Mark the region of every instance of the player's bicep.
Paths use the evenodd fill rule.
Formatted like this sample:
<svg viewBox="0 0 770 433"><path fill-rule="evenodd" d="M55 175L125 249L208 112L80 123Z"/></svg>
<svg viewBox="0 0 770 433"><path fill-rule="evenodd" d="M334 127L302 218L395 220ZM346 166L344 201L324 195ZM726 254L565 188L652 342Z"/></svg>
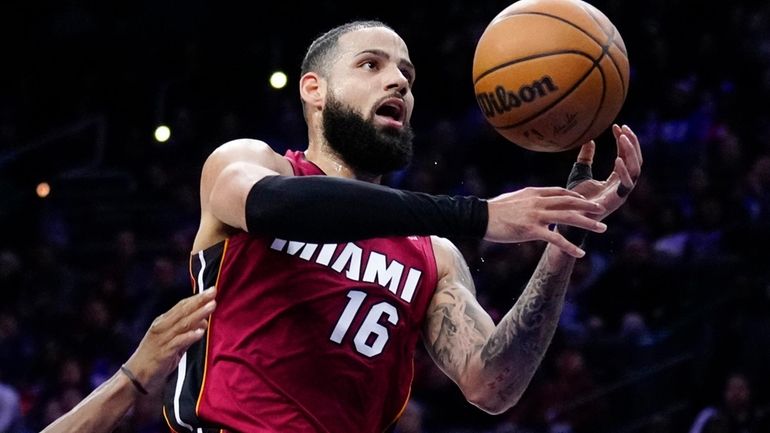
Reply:
<svg viewBox="0 0 770 433"><path fill-rule="evenodd" d="M468 267L459 250L446 240L434 238L434 248L440 275L436 291L428 308L423 335L426 348L438 366L453 380L461 386L470 381L474 365L478 360L478 355L494 329L494 323L475 298L475 287Z"/></svg>
<svg viewBox="0 0 770 433"><path fill-rule="evenodd" d="M245 205L249 192L254 184L266 176L275 175L291 175L292 171L289 162L278 155L264 143L253 140L237 140L223 145L212 153L204 165L201 181L201 201L202 211L209 214L226 225L246 230L245 213Z"/></svg>

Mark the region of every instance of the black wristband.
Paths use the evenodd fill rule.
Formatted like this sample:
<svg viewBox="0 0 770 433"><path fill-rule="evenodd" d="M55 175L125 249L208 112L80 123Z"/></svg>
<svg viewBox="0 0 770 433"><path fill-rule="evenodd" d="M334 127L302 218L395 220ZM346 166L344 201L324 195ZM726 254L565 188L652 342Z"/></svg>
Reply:
<svg viewBox="0 0 770 433"><path fill-rule="evenodd" d="M135 388L142 394L147 395L148 392L142 385L136 377L125 365L121 365L120 369L129 379L132 383Z"/></svg>
<svg viewBox="0 0 770 433"><path fill-rule="evenodd" d="M268 234L292 240L310 242L343 242L377 237L419 235L435 235L447 237L484 237L488 221L488 209L486 201L473 197L432 195L395 189L371 183L327 176L303 176L299 177L267 176L253 186L246 199L246 224L249 232Z"/></svg>

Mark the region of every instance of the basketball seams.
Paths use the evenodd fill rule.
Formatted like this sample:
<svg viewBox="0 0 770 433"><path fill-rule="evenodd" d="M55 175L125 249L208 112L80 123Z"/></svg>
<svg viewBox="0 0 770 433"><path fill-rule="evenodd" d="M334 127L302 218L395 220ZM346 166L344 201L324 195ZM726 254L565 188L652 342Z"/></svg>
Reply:
<svg viewBox="0 0 770 433"><path fill-rule="evenodd" d="M563 148L567 149L571 148L583 140L585 136L593 127L604 105L607 92L607 86L605 73L601 67L596 68L599 72L601 77L602 83L602 91L600 101L593 115L593 117L587 128L579 135L577 139L572 142L568 145Z"/></svg>
<svg viewBox="0 0 770 433"><path fill-rule="evenodd" d="M513 65L518 63L552 56L566 54L576 54L587 58L594 62L593 57L588 53L578 50L559 50L549 52L541 53L524 57L504 63L498 65L487 70L478 76L474 81L474 85L478 84L479 81L488 75L499 70ZM601 60L602 56L599 57Z"/></svg>
<svg viewBox="0 0 770 433"><path fill-rule="evenodd" d="M582 77L578 80L566 91L558 98L543 108L531 114L527 117L515 123L496 127L498 129L509 129L517 127L530 121L540 116L558 104L568 96L587 79L597 66L595 62Z"/></svg>
<svg viewBox="0 0 770 433"><path fill-rule="evenodd" d="M506 18L518 15L537 15L551 18L562 22L568 24L587 36L593 41L600 47L604 47L604 44L584 29L576 24L562 17L544 12L532 11L522 11L507 15Z"/></svg>
<svg viewBox="0 0 770 433"><path fill-rule="evenodd" d="M582 28L569 21L558 16L542 12L522 11L507 15L500 20L503 20L518 15L535 15L542 16L558 20L571 26L587 36L599 47L604 48L604 45L598 40L588 33ZM474 83L478 82L479 79L486 75L503 66L503 65L498 65L481 73ZM528 59L534 56L529 56L524 58L514 60L504 65L504 66L509 66L518 62L518 61ZM575 51L585 54L589 54L582 51Z"/></svg>
<svg viewBox="0 0 770 433"><path fill-rule="evenodd" d="M484 33L489 33L488 39L483 35L477 46L474 61L474 70L484 69L473 80L477 98L486 118L498 132L507 139L524 148L537 151L556 152L573 148L601 132L603 125L622 105L627 96L629 76L627 53L618 29L601 12L582 0L532 0L531 5L520 8L509 7L491 21ZM539 73L549 80L555 74L554 84L548 84L550 92L543 90L545 85L539 80L522 84L518 92L507 88L528 80L520 75L529 76ZM530 94L536 86L539 90L539 96L549 96L535 104L523 106L521 100L531 102ZM535 37L533 48L521 48L517 41L525 41ZM552 43L542 37L551 33L553 27ZM594 68L598 69L599 75L594 75ZM576 3L568 8L567 3ZM530 28L538 31L527 32ZM520 36L512 40L513 35Z"/></svg>
<svg viewBox="0 0 770 433"><path fill-rule="evenodd" d="M616 35L619 35L615 26L610 23L611 27L611 33L605 35L608 37L609 45L602 47L606 50L613 45L627 58L628 56L627 52L621 45L616 42ZM623 94L624 100L627 96L627 87L620 67L617 63L614 57L610 53L609 57L619 76L623 90ZM591 9L582 5L580 7L595 21L600 29L604 32L601 21L596 16Z"/></svg>
<svg viewBox="0 0 770 433"><path fill-rule="evenodd" d="M615 35L618 34L616 28L612 26L611 33L607 34L601 24L591 12L591 11L581 5L581 9L596 23L603 34L608 37L609 44L606 44L596 38L584 29L576 24L559 16L543 12L533 11L524 11L512 13L504 17L504 19L518 15L534 15L548 17L560 21L569 25L578 30L585 35L602 49L602 53L596 61L598 63L608 51L611 45L615 45L627 57L626 53L615 41ZM474 85L483 77L499 69L512 65L521 61L531 60L533 58L567 52L574 52L588 55L591 58L587 53L577 50L564 50L566 51L552 52L525 57L501 64L487 70L480 74L478 78L474 81ZM626 85L619 66L610 54L610 59L617 70L623 87L624 99L627 95Z"/></svg>
<svg viewBox="0 0 770 433"><path fill-rule="evenodd" d="M615 39L615 35L619 33L613 25L612 29L612 33L608 36L611 43L603 46L603 54L607 53L609 58L616 70L618 74L621 84L623 91L623 98L625 99L627 95L627 86L620 67L610 52L609 54L609 50Z"/></svg>
<svg viewBox="0 0 770 433"><path fill-rule="evenodd" d="M612 27L612 33L609 34L605 33L605 35L609 36L611 44L615 45L621 52L624 56L628 57L626 50L622 46L616 42L614 37L617 32L615 26L610 23ZM595 15L590 8L581 5L581 7L599 26L603 30L604 30L599 19L597 19Z"/></svg>
<svg viewBox="0 0 770 433"><path fill-rule="evenodd" d="M517 127L538 117L560 103L564 99L568 96L588 78L594 69L598 68L604 77L602 69L599 65L601 61L608 52L609 46L602 46L603 49L601 54L595 61L591 56L586 56L594 62L590 69L566 91L557 99L542 109L519 121L512 124L495 127L498 129L509 129ZM604 95L606 82L603 79L602 84L602 95ZM586 54L579 51L576 52L578 53Z"/></svg>

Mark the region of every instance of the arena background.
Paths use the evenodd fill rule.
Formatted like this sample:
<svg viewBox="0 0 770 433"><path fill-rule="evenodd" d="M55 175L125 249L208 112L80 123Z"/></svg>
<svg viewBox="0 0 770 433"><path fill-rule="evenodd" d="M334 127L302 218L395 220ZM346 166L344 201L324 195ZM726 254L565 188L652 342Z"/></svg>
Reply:
<svg viewBox="0 0 770 433"><path fill-rule="evenodd" d="M35 432L77 403L128 358L152 319L190 291L185 265L198 219L198 175L206 155L219 144L238 137L260 138L279 149L306 147L306 136L296 86L301 58L313 38L330 27L353 19L378 18L392 25L407 41L416 70L416 159L408 169L387 178L390 185L434 193L493 195L523 186L562 185L575 153L534 154L506 142L485 123L474 99L470 75L474 47L486 23L509 2L405 2L247 2L69 1L52 4L13 1L0 4L1 72L0 95L0 432ZM488 416L466 403L457 388L420 351L410 408L400 432L687 432L701 409L722 404L726 376L743 371L751 388L752 408L763 414L768 404L770 345L770 272L768 246L770 239L770 6L757 1L701 2L675 0L597 0L593 3L615 22L627 45L632 71L630 93L618 121L633 126L642 141L645 159L641 182L623 209L608 219L609 232L588 239L589 256L578 263L555 341L520 404L504 415ZM472 268L481 302L497 319L513 304L533 269L543 244L534 243L504 246L458 240ZM157 400L144 400L121 426L120 432L163 432ZM601 136L595 174L606 177L615 153L611 137ZM280 91L269 87L268 78L274 70L285 70L290 84ZM170 141L156 142L152 132L163 123L171 129Z"/></svg>

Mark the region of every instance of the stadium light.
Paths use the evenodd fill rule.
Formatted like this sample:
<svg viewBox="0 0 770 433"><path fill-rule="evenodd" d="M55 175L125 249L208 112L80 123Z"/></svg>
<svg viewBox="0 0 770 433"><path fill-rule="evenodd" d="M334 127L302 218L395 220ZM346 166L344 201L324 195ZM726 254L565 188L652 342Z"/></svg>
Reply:
<svg viewBox="0 0 770 433"><path fill-rule="evenodd" d="M161 125L156 128L154 133L154 137L158 142L162 143L168 141L171 135L171 132L169 126Z"/></svg>
<svg viewBox="0 0 770 433"><path fill-rule="evenodd" d="M46 182L42 182L37 185L36 189L36 193L40 198L44 198L48 197L51 191L50 185Z"/></svg>
<svg viewBox="0 0 770 433"><path fill-rule="evenodd" d="M269 80L271 86L275 89L281 89L286 86L288 79L286 74L280 71L276 71L271 75Z"/></svg>

